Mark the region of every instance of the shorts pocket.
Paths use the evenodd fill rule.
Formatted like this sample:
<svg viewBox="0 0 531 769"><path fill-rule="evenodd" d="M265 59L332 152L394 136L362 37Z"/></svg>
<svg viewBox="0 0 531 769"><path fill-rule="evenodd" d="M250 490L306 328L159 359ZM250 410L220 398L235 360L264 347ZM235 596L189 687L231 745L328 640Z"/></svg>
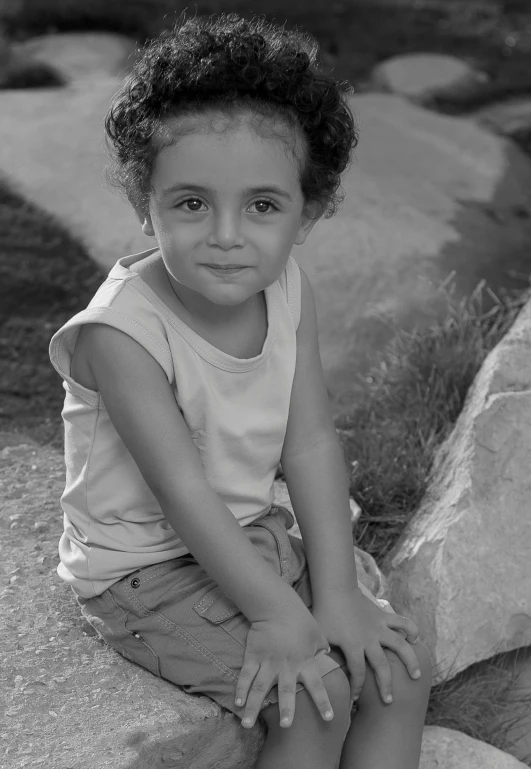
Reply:
<svg viewBox="0 0 531 769"><path fill-rule="evenodd" d="M158 656L152 648L138 632L129 628L132 621L134 627L134 618L116 602L109 590L101 595L87 601L82 607L82 613L103 640L127 659L140 665L156 676L160 677L160 665Z"/></svg>
<svg viewBox="0 0 531 769"><path fill-rule="evenodd" d="M197 614L204 617L214 624L219 624L241 613L239 609L223 592L221 587L217 586L212 589L198 602L193 607Z"/></svg>
<svg viewBox="0 0 531 769"><path fill-rule="evenodd" d="M284 580L290 582L292 562L292 550L290 538L287 530L293 525L294 519L289 510L280 506L276 506L270 513L250 524L248 528L255 527L261 528L267 530L273 537L276 545L278 560L278 565L276 569Z"/></svg>

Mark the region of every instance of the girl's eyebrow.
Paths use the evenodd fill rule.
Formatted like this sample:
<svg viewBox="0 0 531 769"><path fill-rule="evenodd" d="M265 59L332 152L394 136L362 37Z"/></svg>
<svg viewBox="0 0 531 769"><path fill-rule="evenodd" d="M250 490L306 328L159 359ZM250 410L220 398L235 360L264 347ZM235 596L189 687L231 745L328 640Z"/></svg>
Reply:
<svg viewBox="0 0 531 769"><path fill-rule="evenodd" d="M246 188L242 191L244 196L259 194L275 194L291 202L293 199L286 191L274 184L268 184L263 186ZM178 191L185 189L201 193L205 193L209 191L207 188L194 184L189 184L186 182L180 182L166 189L162 193L164 197L173 194Z"/></svg>

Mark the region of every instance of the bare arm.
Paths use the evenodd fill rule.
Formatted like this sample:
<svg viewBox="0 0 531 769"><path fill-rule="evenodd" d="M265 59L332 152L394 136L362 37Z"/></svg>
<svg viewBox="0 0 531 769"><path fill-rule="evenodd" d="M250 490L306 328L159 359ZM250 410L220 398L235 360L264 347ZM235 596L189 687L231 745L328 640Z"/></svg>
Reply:
<svg viewBox="0 0 531 769"><path fill-rule="evenodd" d="M167 520L197 560L251 622L266 619L293 611L308 611L297 594L266 562L251 543L231 512L208 483L199 454L177 405L164 371L150 354L129 336L114 328L101 324L92 324L84 328L84 350L87 361L112 423L138 466L146 482L157 499Z"/></svg>
<svg viewBox="0 0 531 769"><path fill-rule="evenodd" d="M314 605L325 599L330 590L351 590L357 587L350 513L348 480L343 454L332 418L319 354L315 305L311 285L305 273L301 269L302 295L301 319L297 333L297 363L291 398L289 418L282 456L282 468L303 539L308 561Z"/></svg>

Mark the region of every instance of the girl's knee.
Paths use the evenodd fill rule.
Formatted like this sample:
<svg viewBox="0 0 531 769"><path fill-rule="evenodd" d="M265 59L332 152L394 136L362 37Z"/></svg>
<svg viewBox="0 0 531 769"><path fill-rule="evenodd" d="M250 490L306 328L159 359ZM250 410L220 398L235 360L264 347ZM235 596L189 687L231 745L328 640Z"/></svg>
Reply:
<svg viewBox="0 0 531 769"><path fill-rule="evenodd" d="M341 668L337 668L326 674L322 679L326 689L334 714L334 719L343 720L348 723L350 718L351 705L350 700L350 686L348 678Z"/></svg>
<svg viewBox="0 0 531 769"><path fill-rule="evenodd" d="M420 641L412 646L416 656L421 674L420 678L413 679L401 658L394 652L386 649L386 655L391 665L393 684L393 701L402 705L415 705L419 702L426 702L431 688L432 674L432 663L430 653L426 646Z"/></svg>
<svg viewBox="0 0 531 769"><path fill-rule="evenodd" d="M432 678L432 663L430 653L424 643L418 642L412 646L416 656L421 673L420 679L413 679L401 658L394 652L388 649L384 650L391 668L392 678L392 684L393 704L401 708L407 707L412 708L425 707L429 696ZM361 693L359 703L361 707L365 704L371 704L375 701L381 705L381 695L374 672L371 667L367 664L366 681Z"/></svg>

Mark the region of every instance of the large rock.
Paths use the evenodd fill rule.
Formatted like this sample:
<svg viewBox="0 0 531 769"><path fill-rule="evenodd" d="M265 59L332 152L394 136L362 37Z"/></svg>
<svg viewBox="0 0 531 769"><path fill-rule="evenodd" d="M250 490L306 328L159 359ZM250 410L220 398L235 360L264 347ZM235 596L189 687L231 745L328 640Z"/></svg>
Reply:
<svg viewBox="0 0 531 769"><path fill-rule="evenodd" d="M511 755L500 750L488 744L472 738L458 731L435 726L424 728L420 765L418 769L524 769L525 765Z"/></svg>
<svg viewBox="0 0 531 769"><path fill-rule="evenodd" d="M531 547L531 525L529 514L531 489L531 301L521 313L512 329L487 358L473 386L453 432L436 456L432 477L423 503L382 567L390 584L391 602L397 612L411 616L417 623L437 666L435 681L450 677L475 662L515 648L531 644L531 571L528 564Z"/></svg>
<svg viewBox="0 0 531 769"><path fill-rule="evenodd" d="M130 206L105 183L104 170L107 160L103 124L112 96L116 91L134 52L135 44L124 37L100 33L72 33L40 37L27 42L19 50L48 65L54 65L56 70L68 80L64 88L0 91L0 172L25 196L59 218L61 222L80 238L95 261L108 267L120 256L153 247L152 240L143 235Z"/></svg>
<svg viewBox="0 0 531 769"><path fill-rule="evenodd" d="M455 270L456 297L469 292L484 278L494 287L512 284L506 272L526 273L531 239L531 161L511 142L466 119L437 115L390 94L368 94L352 97L352 105L362 132L354 163L343 182L348 196L337 217L319 222L304 246L295 248L292 253L309 274L315 288L322 357L328 388L335 402L336 415L350 406L358 378L374 360L374 354L395 334L394 323L405 326L431 321L445 304L437 287ZM152 247L154 240L143 236L130 206L104 184L105 152L102 123L112 95L118 88L117 61L127 62L131 44L116 36L116 56L109 50L110 38L103 35L100 49L105 51L106 66L99 65L95 35L75 38L81 64L76 69L72 46L57 44L57 56L46 47L46 62L54 62L71 80L65 89L0 92L0 168L27 197L55 215L85 242L90 256L106 270L122 255Z"/></svg>
<svg viewBox="0 0 531 769"><path fill-rule="evenodd" d="M264 737L265 727L259 723L252 731L241 728L239 720L207 698L189 695L123 658L95 636L91 627L84 621L70 589L57 577L57 545L62 528L59 500L64 484L64 462L60 452L30 444L3 449L0 453L1 604L0 643L0 689L5 711L0 764L13 769L141 769L171 766L180 769L250 769Z"/></svg>
<svg viewBox="0 0 531 769"><path fill-rule="evenodd" d="M381 62L375 66L371 75L371 84L375 90L380 89L405 96L419 103L428 103L435 97L469 94L474 95L481 91L487 81L485 74L475 70L467 63L457 57L435 53L414 53L397 55Z"/></svg>

